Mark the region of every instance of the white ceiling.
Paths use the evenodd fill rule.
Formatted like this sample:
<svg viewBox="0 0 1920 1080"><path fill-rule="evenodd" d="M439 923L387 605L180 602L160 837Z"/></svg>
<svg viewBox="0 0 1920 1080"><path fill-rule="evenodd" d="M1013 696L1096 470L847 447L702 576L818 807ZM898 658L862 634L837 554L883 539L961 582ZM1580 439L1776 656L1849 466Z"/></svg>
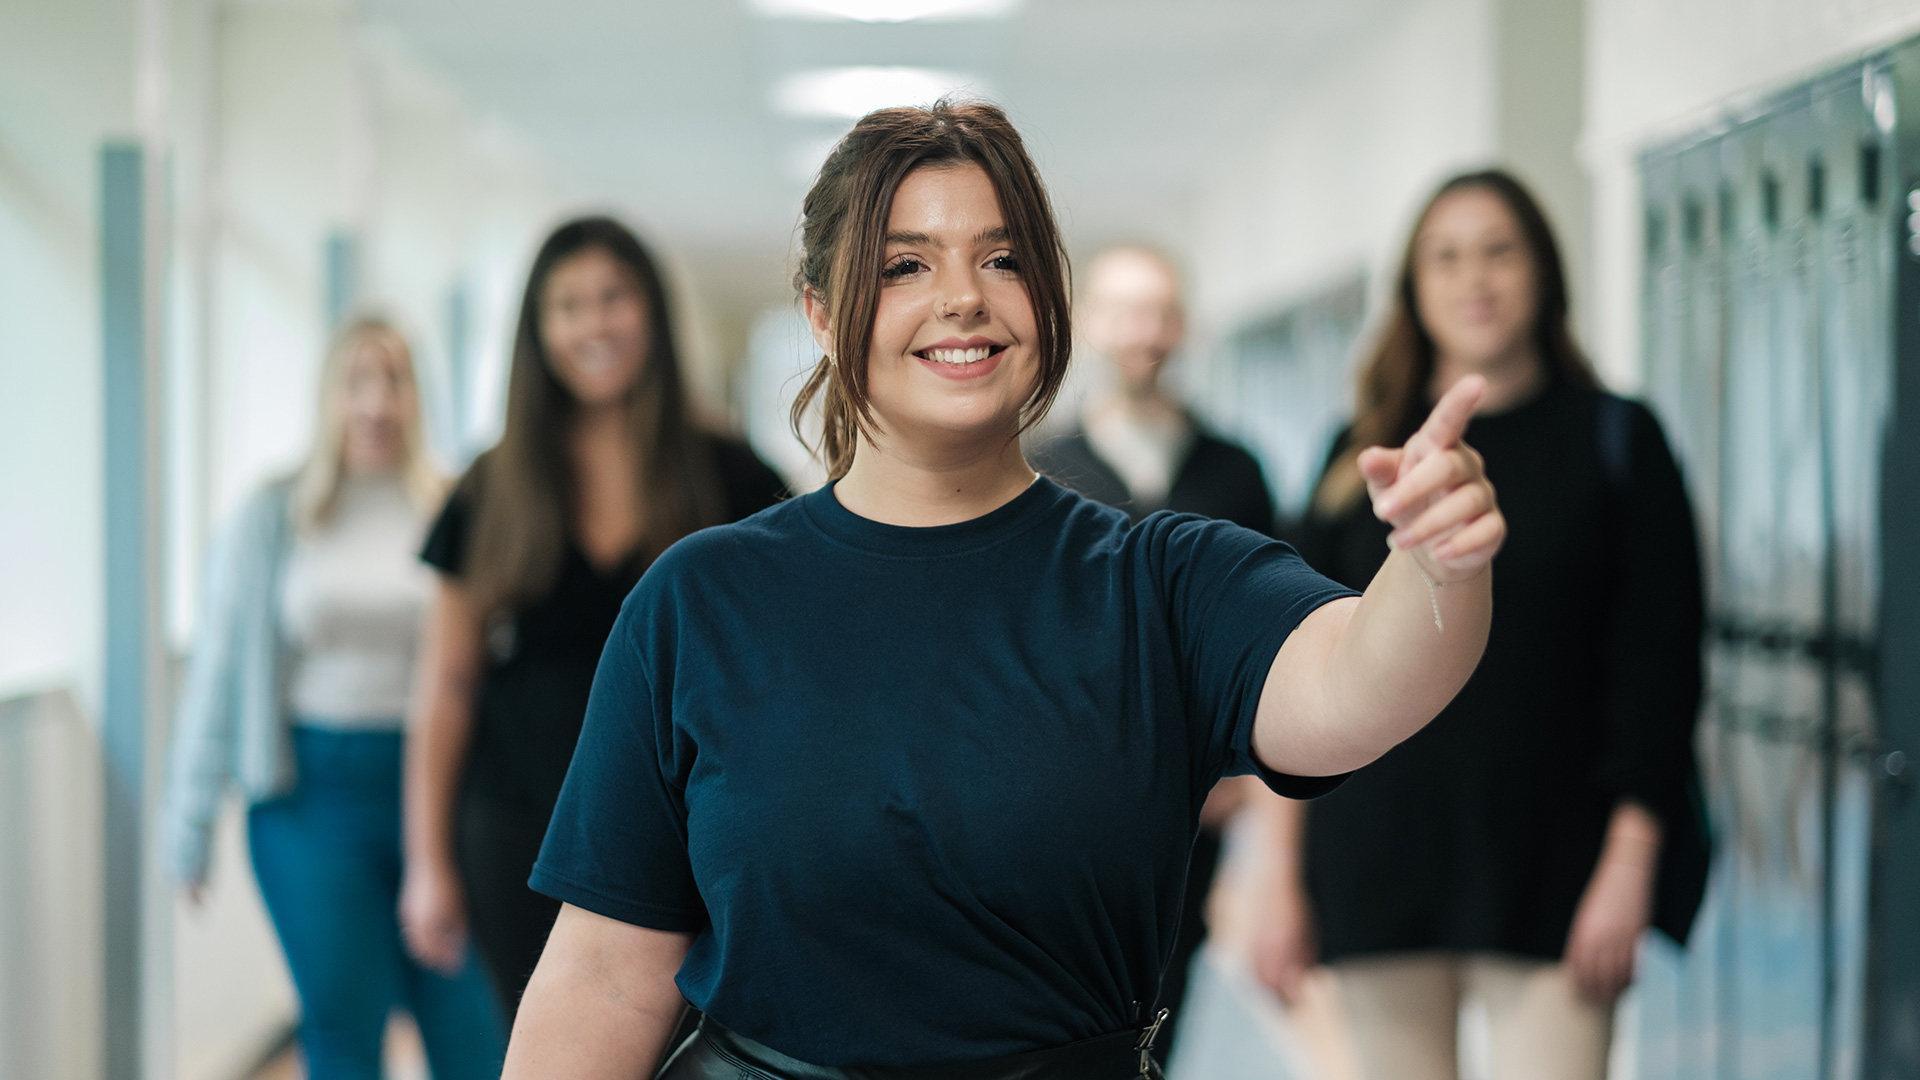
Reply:
<svg viewBox="0 0 1920 1080"><path fill-rule="evenodd" d="M909 65L977 73L1020 125L1053 190L1074 248L1132 235L1177 243L1199 172L1224 160L1285 94L1291 80L1391 14L1402 0L1028 0L1010 19L963 22L868 23L765 18L735 0L367 0L366 12L452 81L475 107L504 119L545 156L570 198L620 207L707 278L734 258L765 268L784 258L805 186L797 164L844 130L848 123L778 116L768 104L773 83L798 71L846 65Z"/></svg>

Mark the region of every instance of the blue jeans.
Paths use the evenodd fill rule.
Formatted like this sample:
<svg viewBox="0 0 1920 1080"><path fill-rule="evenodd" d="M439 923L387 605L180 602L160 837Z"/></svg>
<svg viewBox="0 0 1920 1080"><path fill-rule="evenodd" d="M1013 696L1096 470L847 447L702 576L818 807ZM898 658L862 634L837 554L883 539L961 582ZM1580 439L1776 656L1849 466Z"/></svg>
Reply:
<svg viewBox="0 0 1920 1080"><path fill-rule="evenodd" d="M260 889L286 955L302 1009L300 1034L309 1080L380 1080L384 1026L391 1008L405 1007L418 1024L434 1080L498 1080L504 1056L505 1028L490 981L472 952L458 976L448 978L416 964L404 949L396 915L401 876L401 735L397 732L342 732L295 726L292 737L300 779L291 794L254 805L249 814L249 846Z"/></svg>

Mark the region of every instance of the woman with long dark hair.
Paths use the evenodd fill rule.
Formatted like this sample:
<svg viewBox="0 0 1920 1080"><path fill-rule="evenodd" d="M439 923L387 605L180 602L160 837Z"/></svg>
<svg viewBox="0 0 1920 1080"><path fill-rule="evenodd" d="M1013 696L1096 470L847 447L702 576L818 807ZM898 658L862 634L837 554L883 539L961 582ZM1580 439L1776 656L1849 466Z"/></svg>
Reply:
<svg viewBox="0 0 1920 1080"><path fill-rule="evenodd" d="M1139 522L1037 476L1021 454L1020 433L1042 415L1065 377L1069 348L1066 266L1049 200L1022 142L1001 111L985 104L943 104L870 113L834 149L804 204L799 292L822 359L800 399L823 404L830 486L677 544L648 573L622 612L597 675L585 730L532 882L565 905L518 1016L506 1076L602 1078L650 1076L687 997L707 1018L664 1073L675 1080L723 1076L1085 1080L1152 1075L1153 1001L1177 932L1187 861L1205 797L1224 774L1259 771L1281 792L1313 796L1426 723L1472 672L1491 613L1487 566L1505 528L1474 454L1457 441L1479 387L1458 387L1403 449L1372 449L1361 465L1402 547L1359 598L1310 571L1287 546L1231 523L1163 512Z"/></svg>
<svg viewBox="0 0 1920 1080"><path fill-rule="evenodd" d="M1318 570L1349 585L1368 581L1390 557L1389 533L1370 513L1359 448L1405 437L1433 403L1469 377L1487 385L1466 436L1483 455L1513 530L1495 565L1496 618L1480 669L1437 720L1325 801L1275 806L1279 852L1256 945L1256 970L1283 996L1292 998L1315 959L1329 963L1360 1068L1366 1080L1453 1078L1460 1003L1478 998L1490 1016L1495 1080L1604 1077L1614 999L1631 979L1639 936L1651 923L1683 943L1703 889L1707 853L1696 807L1692 736L1700 696L1701 582L1693 521L1678 469L1650 412L1603 391L1567 328L1568 296L1556 243L1537 203L1510 174L1488 170L1448 180L1424 209L1409 240L1384 332L1360 375L1355 421L1335 446L1301 532L1301 554Z"/></svg>
<svg viewBox="0 0 1920 1080"><path fill-rule="evenodd" d="M743 444L700 429L689 417L664 281L653 258L627 229L607 217L569 221L545 240L529 274L514 343L503 435L469 468L428 537L423 558L441 573L433 600L408 759L407 875L402 908L410 947L423 961L440 966L458 957L470 930L512 1013L558 912L558 904L526 885L577 740L596 663L623 600L650 563L673 542L703 527L738 519L778 501L782 482Z"/></svg>

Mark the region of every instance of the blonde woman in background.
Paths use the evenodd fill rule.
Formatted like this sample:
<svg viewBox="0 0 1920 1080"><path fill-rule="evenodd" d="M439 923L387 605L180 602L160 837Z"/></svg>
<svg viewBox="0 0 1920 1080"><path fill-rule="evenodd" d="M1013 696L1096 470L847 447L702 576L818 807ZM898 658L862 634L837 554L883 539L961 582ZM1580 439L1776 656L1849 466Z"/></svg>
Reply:
<svg viewBox="0 0 1920 1080"><path fill-rule="evenodd" d="M315 445L297 474L268 484L242 507L214 552L178 714L164 823L166 853L176 881L196 900L207 881L211 833L227 787L236 785L249 801L249 847L259 886L283 947L302 1008L300 1035L310 1080L380 1077L383 1034L390 1009L403 1006L416 1018L436 1080L498 1076L505 1028L484 972L472 956L446 973L419 966L406 954L399 931L402 731L430 574L413 558L427 521L443 499L444 479L426 457L412 358L405 339L387 322L362 318L341 331L323 369Z"/></svg>

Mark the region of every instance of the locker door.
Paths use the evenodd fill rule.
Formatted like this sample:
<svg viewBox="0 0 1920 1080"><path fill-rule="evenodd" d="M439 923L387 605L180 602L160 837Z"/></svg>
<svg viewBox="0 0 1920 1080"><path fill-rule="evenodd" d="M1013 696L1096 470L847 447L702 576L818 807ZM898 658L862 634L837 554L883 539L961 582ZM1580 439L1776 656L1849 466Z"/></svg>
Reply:
<svg viewBox="0 0 1920 1080"><path fill-rule="evenodd" d="M1706 907L1686 953L1650 943L1640 987L1642 1076L1770 1078L1860 1076L1872 803L1868 772L1874 745L1879 462L1890 394L1886 271L1889 243L1879 204L1885 157L1884 109L1876 113L1886 61L1876 61L1792 91L1721 129L1648 156L1643 167L1648 220L1645 316L1648 387L1685 467L1702 524L1711 611L1708 696L1700 739L1718 848Z"/></svg>

